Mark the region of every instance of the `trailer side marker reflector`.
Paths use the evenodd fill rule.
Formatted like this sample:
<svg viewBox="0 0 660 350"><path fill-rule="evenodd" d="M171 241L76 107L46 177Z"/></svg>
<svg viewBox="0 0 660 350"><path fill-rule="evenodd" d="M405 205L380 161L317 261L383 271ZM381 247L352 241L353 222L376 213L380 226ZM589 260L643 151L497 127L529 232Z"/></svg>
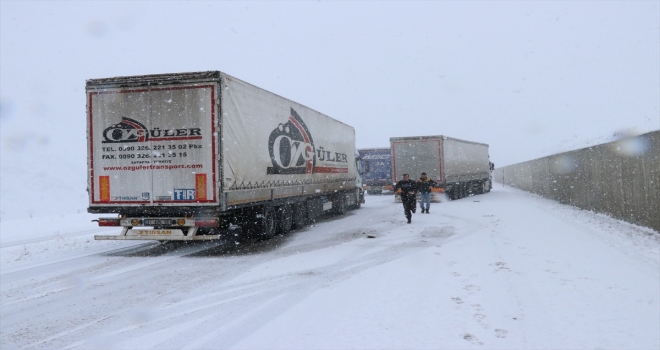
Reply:
<svg viewBox="0 0 660 350"><path fill-rule="evenodd" d="M207 187L207 183L206 174L196 174L196 190L197 200L206 200L207 198L206 191Z"/></svg>
<svg viewBox="0 0 660 350"><path fill-rule="evenodd" d="M103 202L109 202L110 200L110 183L109 176L99 176L100 201Z"/></svg>

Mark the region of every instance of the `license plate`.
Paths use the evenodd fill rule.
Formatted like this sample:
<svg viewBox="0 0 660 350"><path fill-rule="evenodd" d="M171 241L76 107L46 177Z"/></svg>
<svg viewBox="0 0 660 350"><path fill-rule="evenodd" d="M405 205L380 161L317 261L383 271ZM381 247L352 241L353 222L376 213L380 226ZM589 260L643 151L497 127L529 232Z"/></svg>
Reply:
<svg viewBox="0 0 660 350"><path fill-rule="evenodd" d="M172 225L176 224L176 220L168 219L145 219L144 222L145 225Z"/></svg>
<svg viewBox="0 0 660 350"><path fill-rule="evenodd" d="M178 229L157 229L153 230L149 229L132 229L127 231L127 236L155 237L170 236L184 236L182 230Z"/></svg>
<svg viewBox="0 0 660 350"><path fill-rule="evenodd" d="M137 230L137 234L140 235L172 235L172 230Z"/></svg>

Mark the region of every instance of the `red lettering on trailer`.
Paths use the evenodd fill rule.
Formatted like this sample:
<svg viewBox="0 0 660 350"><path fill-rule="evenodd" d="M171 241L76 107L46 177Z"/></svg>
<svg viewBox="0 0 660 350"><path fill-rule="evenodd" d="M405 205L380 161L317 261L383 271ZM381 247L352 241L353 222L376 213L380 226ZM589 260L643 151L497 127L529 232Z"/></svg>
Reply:
<svg viewBox="0 0 660 350"><path fill-rule="evenodd" d="M314 170L315 173L348 173L348 168L327 167L315 167Z"/></svg>

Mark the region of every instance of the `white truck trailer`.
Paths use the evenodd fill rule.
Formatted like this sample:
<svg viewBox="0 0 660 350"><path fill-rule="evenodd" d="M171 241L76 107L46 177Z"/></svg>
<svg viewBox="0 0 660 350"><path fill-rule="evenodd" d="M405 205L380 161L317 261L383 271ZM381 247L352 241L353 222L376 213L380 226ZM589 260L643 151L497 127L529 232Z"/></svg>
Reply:
<svg viewBox="0 0 660 350"><path fill-rule="evenodd" d="M316 111L218 71L121 77L88 80L86 84L87 114L89 213L114 213L118 216L98 219L99 226L123 226L120 235L97 235L96 240L217 240L227 231L270 236L301 227L326 212L343 213L352 208L359 208L364 200L353 128Z"/></svg>
<svg viewBox="0 0 660 350"><path fill-rule="evenodd" d="M401 180L404 173L408 173L413 180L419 179L421 173L425 172L429 178L437 182L439 187L433 189L432 201L438 202L443 191L450 200L463 198L471 194L481 194L489 192L492 188L491 171L493 167L489 160L488 144L466 141L439 135L435 136L396 137L390 138L393 174L395 181Z"/></svg>

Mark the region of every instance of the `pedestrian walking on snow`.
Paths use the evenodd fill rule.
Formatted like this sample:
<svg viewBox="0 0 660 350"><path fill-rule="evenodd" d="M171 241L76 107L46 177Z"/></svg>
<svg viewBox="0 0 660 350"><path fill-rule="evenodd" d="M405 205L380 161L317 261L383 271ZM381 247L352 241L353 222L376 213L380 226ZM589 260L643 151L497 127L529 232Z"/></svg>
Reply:
<svg viewBox="0 0 660 350"><path fill-rule="evenodd" d="M398 181L395 186L394 190L395 194L400 188L401 192L401 199L403 204L404 210L405 215L407 219L407 223L410 224L412 215L411 212L415 214L416 208L416 203L417 183L413 180L410 179L409 174L403 174L403 180Z"/></svg>
<svg viewBox="0 0 660 350"><path fill-rule="evenodd" d="M417 188L420 194L420 208L422 213L429 213L431 197L432 193L432 187L436 187L437 183L433 180L427 177L426 173L422 171L421 176L417 182Z"/></svg>

